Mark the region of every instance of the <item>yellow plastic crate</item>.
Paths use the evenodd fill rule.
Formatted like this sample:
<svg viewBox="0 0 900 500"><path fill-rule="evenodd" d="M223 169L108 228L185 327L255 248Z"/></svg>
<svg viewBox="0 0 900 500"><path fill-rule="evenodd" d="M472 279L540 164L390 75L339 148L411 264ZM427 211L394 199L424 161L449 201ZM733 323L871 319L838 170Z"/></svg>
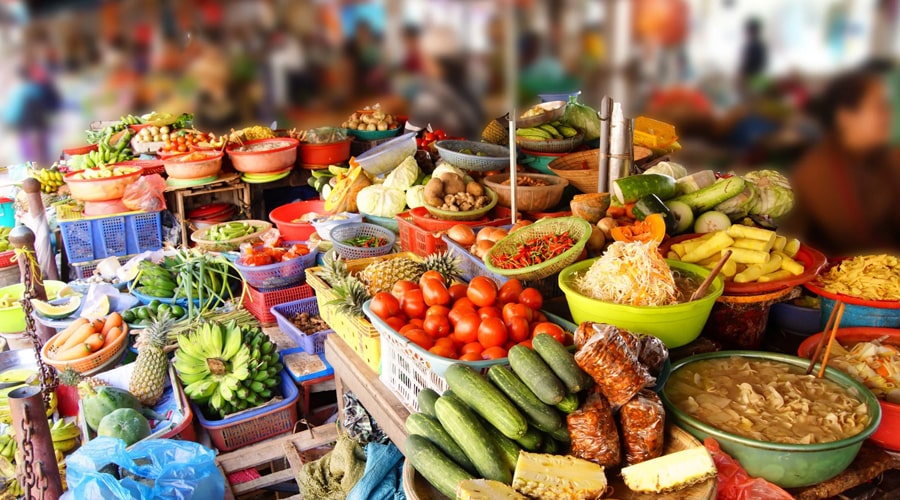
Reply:
<svg viewBox="0 0 900 500"><path fill-rule="evenodd" d="M315 291L320 316L334 331L341 338L377 373L380 373L381 349L381 339L378 332L367 318L351 317L338 313L335 307L327 304L338 298L332 287L318 276L321 267L314 267L305 269L307 282ZM360 272L372 263L404 257L422 262L421 256L408 252L389 255L347 261L347 269L352 275Z"/></svg>

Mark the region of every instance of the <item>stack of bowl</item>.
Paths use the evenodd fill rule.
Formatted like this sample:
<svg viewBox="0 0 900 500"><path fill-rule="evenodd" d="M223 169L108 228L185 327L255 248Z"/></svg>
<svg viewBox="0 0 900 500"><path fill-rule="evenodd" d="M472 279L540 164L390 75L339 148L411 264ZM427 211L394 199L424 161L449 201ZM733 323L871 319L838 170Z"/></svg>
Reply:
<svg viewBox="0 0 900 500"><path fill-rule="evenodd" d="M259 139L229 146L226 150L235 170L251 176L250 180L257 181L258 179L275 180L289 174L297 159L298 140L288 137L275 137L277 138ZM268 176L262 176L258 174L272 174Z"/></svg>

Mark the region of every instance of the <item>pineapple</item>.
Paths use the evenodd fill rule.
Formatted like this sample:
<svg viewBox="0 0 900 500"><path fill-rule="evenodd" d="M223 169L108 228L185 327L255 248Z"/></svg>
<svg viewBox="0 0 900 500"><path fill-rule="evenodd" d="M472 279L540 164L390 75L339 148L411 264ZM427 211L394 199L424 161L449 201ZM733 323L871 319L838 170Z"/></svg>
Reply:
<svg viewBox="0 0 900 500"><path fill-rule="evenodd" d="M427 271L433 270L439 272L445 278L448 283L461 278L457 259L446 252L439 252L426 257L424 263L404 257L380 261L369 265L360 274L360 278L366 286L370 296L380 292L389 292L397 281L404 280L416 282Z"/></svg>
<svg viewBox="0 0 900 500"><path fill-rule="evenodd" d="M633 491L645 493L660 493L674 491L696 484L716 476L717 472L716 466L709 453L704 447L700 446L663 456L637 464L623 468L621 474L626 485Z"/></svg>
<svg viewBox="0 0 900 500"><path fill-rule="evenodd" d="M339 298L328 303L337 306L337 312L346 315L360 317L364 316L363 309L363 303L371 298L362 282L352 276L347 278L333 289Z"/></svg>
<svg viewBox="0 0 900 500"><path fill-rule="evenodd" d="M338 255L324 259L322 267L318 274L327 284L333 287L339 286L349 275L345 262Z"/></svg>
<svg viewBox="0 0 900 500"><path fill-rule="evenodd" d="M498 481L483 479L472 479L460 482L456 492L458 500L527 500L527 497L523 496L507 485Z"/></svg>
<svg viewBox="0 0 900 500"><path fill-rule="evenodd" d="M59 380L63 385L71 387L78 387L79 397L83 397L84 387L81 383L87 384L90 388L95 389L102 386L109 386L108 382L92 377L85 377L70 367L67 367L59 376Z"/></svg>
<svg viewBox="0 0 900 500"><path fill-rule="evenodd" d="M155 319L144 332L145 342L139 349L129 384L129 390L143 405L151 407L155 405L162 396L166 379L167 361L165 350L167 343L167 334L175 321L167 313Z"/></svg>
<svg viewBox="0 0 900 500"><path fill-rule="evenodd" d="M603 466L571 456L565 456L531 453L521 451L516 466L512 485L515 490L531 498L542 500L576 500L600 498L607 489L607 482Z"/></svg>

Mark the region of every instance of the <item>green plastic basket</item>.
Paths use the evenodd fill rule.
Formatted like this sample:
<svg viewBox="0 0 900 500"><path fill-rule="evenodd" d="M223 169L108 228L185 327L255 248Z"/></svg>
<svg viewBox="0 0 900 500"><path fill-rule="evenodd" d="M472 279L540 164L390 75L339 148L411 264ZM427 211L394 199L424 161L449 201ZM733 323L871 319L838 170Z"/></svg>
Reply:
<svg viewBox="0 0 900 500"><path fill-rule="evenodd" d="M591 224L577 216L545 219L524 227L510 234L496 243L488 253L485 259L485 264L489 271L510 278L516 278L523 281L543 279L560 271L577 260L582 253L591 233ZM492 256L497 255L507 255L515 252L518 245L533 238L553 234L557 234L567 231L576 242L574 246L565 252L543 263L519 269L502 269L492 264Z"/></svg>

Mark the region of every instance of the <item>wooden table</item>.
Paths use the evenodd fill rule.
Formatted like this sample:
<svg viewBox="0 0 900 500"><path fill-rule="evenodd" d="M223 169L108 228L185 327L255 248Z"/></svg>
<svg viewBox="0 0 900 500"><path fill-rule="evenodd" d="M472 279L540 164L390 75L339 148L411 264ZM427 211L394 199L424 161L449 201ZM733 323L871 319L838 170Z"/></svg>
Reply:
<svg viewBox="0 0 900 500"><path fill-rule="evenodd" d="M325 351L326 358L333 368L340 417L344 412L342 395L345 390L351 391L402 453L406 436L405 421L410 412L399 400L379 379L377 374L336 334L326 336Z"/></svg>
<svg viewBox="0 0 900 500"><path fill-rule="evenodd" d="M249 185L243 182L239 173L228 173L222 175L214 181L202 185L186 187L168 187L165 191L169 208L181 224L181 230L182 244L188 246L190 242L188 238L190 233L188 227L188 222L185 211L185 199L202 196L208 196L209 200L202 200L208 203L218 199L218 195L228 194L232 197L232 201L242 213L249 214L251 201Z"/></svg>

